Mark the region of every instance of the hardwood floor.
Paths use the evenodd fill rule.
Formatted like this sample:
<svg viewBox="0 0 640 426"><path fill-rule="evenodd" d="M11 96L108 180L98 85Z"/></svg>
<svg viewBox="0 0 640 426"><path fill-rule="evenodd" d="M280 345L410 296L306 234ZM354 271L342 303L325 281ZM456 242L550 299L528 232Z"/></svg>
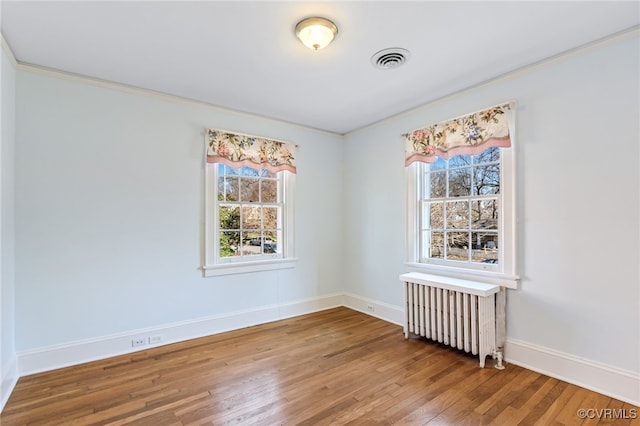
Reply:
<svg viewBox="0 0 640 426"><path fill-rule="evenodd" d="M405 340L400 327L346 308L337 308L312 314L26 377L20 379L0 418L2 425L283 425L474 425L639 424L640 408L513 365L502 371L494 369L492 360L485 369L478 368L478 358L419 339ZM579 419L578 409L593 409L589 415L602 418Z"/></svg>

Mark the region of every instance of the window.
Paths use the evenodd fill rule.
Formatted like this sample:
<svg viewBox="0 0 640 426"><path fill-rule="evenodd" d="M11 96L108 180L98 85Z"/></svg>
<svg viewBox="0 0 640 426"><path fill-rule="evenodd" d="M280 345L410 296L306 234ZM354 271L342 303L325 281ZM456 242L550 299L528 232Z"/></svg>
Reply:
<svg viewBox="0 0 640 426"><path fill-rule="evenodd" d="M500 254L498 250L500 243L499 203L500 185L500 148L489 148L477 156L459 155L447 160L439 159L431 165L420 163L420 197L419 202L420 232L420 258L423 263L444 261L461 262L463 267L472 267L476 264L486 264L485 269L495 269L500 262Z"/></svg>
<svg viewBox="0 0 640 426"><path fill-rule="evenodd" d="M425 129L421 129L407 135L407 158L413 158L407 167L408 189L408 238L407 255L409 265L417 269L457 278L481 277L488 281L508 287L516 287L515 262L514 152L510 145L485 135L482 141L473 147L465 146L461 149L448 147L441 141L433 145L426 135L446 135L450 141L458 130L462 128L467 135L472 133L470 129L480 132L482 125L476 127L478 114L484 119L494 124L492 131L498 127L490 114L486 112L477 113L472 121L469 116ZM422 144L416 149L418 138Z"/></svg>
<svg viewBox="0 0 640 426"><path fill-rule="evenodd" d="M222 164L217 164L217 185L215 198L217 202L217 234L218 261L253 260L267 258L282 258L282 245L277 244L283 242L283 202L284 172L274 173L265 169L257 170L248 167L232 168Z"/></svg>
<svg viewBox="0 0 640 426"><path fill-rule="evenodd" d="M293 256L293 203L295 175L288 170L278 170L263 161L256 163L244 161L229 161L225 158L208 154L205 174L206 208L205 231L205 257L204 276L210 276L294 267L295 263ZM260 144L255 139L217 131L209 130L209 138L215 142L217 151L228 153L232 151L229 146L244 149L248 143ZM266 149L264 145L259 148L263 155ZM228 135L236 136L231 139ZM259 157L264 160L264 155Z"/></svg>

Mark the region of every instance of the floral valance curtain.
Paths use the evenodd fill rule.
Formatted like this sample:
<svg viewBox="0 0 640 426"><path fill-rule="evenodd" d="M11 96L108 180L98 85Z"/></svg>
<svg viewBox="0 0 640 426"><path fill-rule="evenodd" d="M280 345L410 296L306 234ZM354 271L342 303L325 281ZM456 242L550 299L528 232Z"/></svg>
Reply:
<svg viewBox="0 0 640 426"><path fill-rule="evenodd" d="M215 129L206 129L207 137L207 146L206 159L207 163L223 163L231 167L247 166L257 169L265 168L273 172L286 170L296 174L295 155L295 145L289 143L257 137L231 133Z"/></svg>
<svg viewBox="0 0 640 426"><path fill-rule="evenodd" d="M428 126L403 135L405 139L405 167L416 161L432 163L439 157L446 159L459 154L476 155L490 147L511 147L512 111L514 107L513 102L496 106L471 114Z"/></svg>

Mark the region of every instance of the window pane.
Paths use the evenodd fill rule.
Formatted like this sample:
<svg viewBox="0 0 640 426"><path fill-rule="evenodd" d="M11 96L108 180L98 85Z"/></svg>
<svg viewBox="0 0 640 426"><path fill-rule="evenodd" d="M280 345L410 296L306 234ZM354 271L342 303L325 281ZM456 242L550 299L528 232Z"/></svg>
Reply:
<svg viewBox="0 0 640 426"><path fill-rule="evenodd" d="M219 228L222 230L240 230L240 209L236 206L221 206L219 209Z"/></svg>
<svg viewBox="0 0 640 426"><path fill-rule="evenodd" d="M424 176L427 180L425 187L429 189L430 198L442 198L446 196L446 172L442 172L428 173Z"/></svg>
<svg viewBox="0 0 640 426"><path fill-rule="evenodd" d="M251 233L247 233L248 238L245 239L243 247L243 255L248 256L264 254L271 254L277 252L277 244L275 236L278 233L271 231L262 232L258 231Z"/></svg>
<svg viewBox="0 0 640 426"><path fill-rule="evenodd" d="M246 256L251 255L252 251L254 252L256 251L255 247L253 247L251 243L252 239L244 239L242 243L242 246L241 251L243 256Z"/></svg>
<svg viewBox="0 0 640 426"><path fill-rule="evenodd" d="M250 177L259 176L260 171L250 167L244 166L240 169L240 175Z"/></svg>
<svg viewBox="0 0 640 426"><path fill-rule="evenodd" d="M474 195L489 195L498 194L500 189L500 172L498 164L487 164L474 167L474 181L473 185L474 189Z"/></svg>
<svg viewBox="0 0 640 426"><path fill-rule="evenodd" d="M223 164L219 164L219 173L222 175L230 175L237 176L239 173L240 169L227 166Z"/></svg>
<svg viewBox="0 0 640 426"><path fill-rule="evenodd" d="M456 260L469 261L469 236L468 232L446 232L447 244L447 259L452 260Z"/></svg>
<svg viewBox="0 0 640 426"><path fill-rule="evenodd" d="M445 225L447 229L468 229L469 225L469 203L466 201L456 201L452 202L447 202L446 205L446 225Z"/></svg>
<svg viewBox="0 0 640 426"><path fill-rule="evenodd" d="M494 264L498 263L497 233L490 233L474 232L472 235L472 262Z"/></svg>
<svg viewBox="0 0 640 426"><path fill-rule="evenodd" d="M443 210L444 202L425 202L423 206L423 229L444 229L444 221Z"/></svg>
<svg viewBox="0 0 640 426"><path fill-rule="evenodd" d="M263 233L259 230L254 230L256 231L251 231L246 234L249 237L245 240L245 244L243 248L243 256L253 256L262 254L262 249Z"/></svg>
<svg viewBox="0 0 640 426"><path fill-rule="evenodd" d="M490 147L485 150L481 153L473 157L474 164L477 164L491 162L495 162L499 161L500 157L500 148L496 147Z"/></svg>
<svg viewBox="0 0 640 426"><path fill-rule="evenodd" d="M446 161L439 157L438 157L437 161L433 163L429 164L429 170L432 171L436 171L445 169L446 165Z"/></svg>
<svg viewBox="0 0 640 426"><path fill-rule="evenodd" d="M238 201L239 187L239 182L237 177L230 177L226 176L228 177L219 178L223 181L221 183L219 179L219 195L218 199L226 201Z"/></svg>
<svg viewBox="0 0 640 426"><path fill-rule="evenodd" d="M253 256L262 254L262 248L260 244L260 238L259 237L248 240L243 246L242 256Z"/></svg>
<svg viewBox="0 0 640 426"><path fill-rule="evenodd" d="M262 227L266 229L278 229L278 217L279 207L263 207L262 210L264 217L263 225Z"/></svg>
<svg viewBox="0 0 640 426"><path fill-rule="evenodd" d="M278 184L277 186L278 181L274 180L267 180L261 180L261 193L262 199L260 200L264 203L278 203Z"/></svg>
<svg viewBox="0 0 640 426"><path fill-rule="evenodd" d="M469 196L471 192L471 167L466 167L461 169L454 169L449 171L449 197L464 196Z"/></svg>
<svg viewBox="0 0 640 426"><path fill-rule="evenodd" d="M263 234L264 236L262 249L264 254L272 254L278 252L277 241L277 232L273 231L265 231Z"/></svg>
<svg viewBox="0 0 640 426"><path fill-rule="evenodd" d="M485 199L483 200L474 200L471 202L472 216L472 229L485 229L498 230L498 199Z"/></svg>
<svg viewBox="0 0 640 426"><path fill-rule="evenodd" d="M449 159L449 168L463 167L468 166L471 164L471 157L468 155L457 155Z"/></svg>
<svg viewBox="0 0 640 426"><path fill-rule="evenodd" d="M426 232L429 243L429 257L434 258L440 258L440 259L444 258L444 232L431 232L430 235Z"/></svg>
<svg viewBox="0 0 640 426"><path fill-rule="evenodd" d="M223 176L219 176L221 177L218 177L218 187L217 192L218 190L218 196L217 194L218 201L224 201L225 199L225 179Z"/></svg>
<svg viewBox="0 0 640 426"><path fill-rule="evenodd" d="M260 202L260 180L256 178L251 178L243 177L240 181L240 194L242 202Z"/></svg>
<svg viewBox="0 0 640 426"><path fill-rule="evenodd" d="M220 233L220 257L231 257L239 255L240 241L240 231L225 231Z"/></svg>
<svg viewBox="0 0 640 426"><path fill-rule="evenodd" d="M245 233L246 237L244 241L245 246L258 247L262 246L261 245L262 234L261 231L257 230L258 231L249 232ZM252 250L255 251L260 251L260 249L255 249L257 250Z"/></svg>
<svg viewBox="0 0 640 426"><path fill-rule="evenodd" d="M261 169L258 174L260 177L273 178L277 178L277 173L272 172L266 169Z"/></svg>
<svg viewBox="0 0 640 426"><path fill-rule="evenodd" d="M242 221L241 225L242 229L258 229L262 228L262 207L258 206L242 206Z"/></svg>

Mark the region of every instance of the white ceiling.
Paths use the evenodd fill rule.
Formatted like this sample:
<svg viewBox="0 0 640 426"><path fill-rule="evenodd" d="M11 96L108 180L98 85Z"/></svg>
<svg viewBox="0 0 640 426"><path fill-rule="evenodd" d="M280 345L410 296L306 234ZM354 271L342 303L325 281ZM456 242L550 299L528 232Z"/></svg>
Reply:
<svg viewBox="0 0 640 426"><path fill-rule="evenodd" d="M640 25L640 2L582 2L389 1L310 2L180 1L105 1L40 2L3 0L1 4L1 32L19 63L32 64L178 96L341 134L351 131L552 56ZM294 27L301 18L318 15L328 17L340 27L335 43L317 52L307 49L295 38ZM397 46L411 51L410 60L398 69L380 70L372 66L369 59L376 51Z"/></svg>

